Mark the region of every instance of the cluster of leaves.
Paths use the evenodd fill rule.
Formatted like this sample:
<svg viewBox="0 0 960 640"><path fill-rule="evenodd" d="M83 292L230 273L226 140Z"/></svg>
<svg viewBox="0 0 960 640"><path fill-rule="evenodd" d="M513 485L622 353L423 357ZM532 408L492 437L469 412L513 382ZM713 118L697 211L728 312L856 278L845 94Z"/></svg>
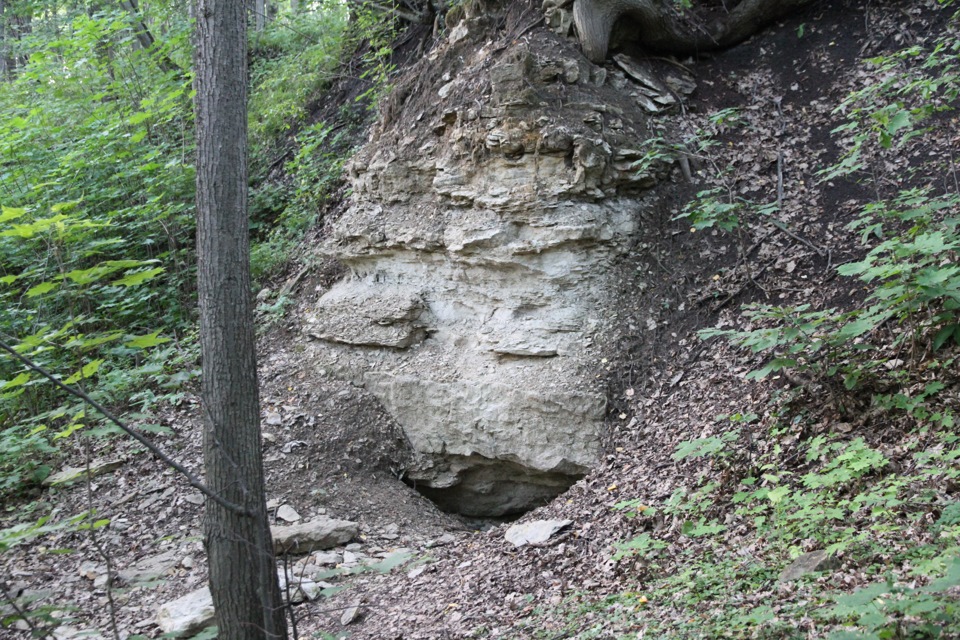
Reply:
<svg viewBox="0 0 960 640"><path fill-rule="evenodd" d="M391 45L397 34L396 24L378 3L359 2L349 6L336 0L327 0L314 6L312 11L278 16L255 41L249 118L251 139L251 173L254 177L251 195L252 275L255 282L262 283L286 263L305 231L316 222L325 204L336 191L344 164L378 100L390 89L389 79L394 69ZM333 118L328 117L332 110L319 104L323 89L335 80L343 81L341 62L350 58L349 70L357 76L348 80L363 86L353 104L344 104ZM284 174L279 180L270 172L281 166ZM317 119L316 111L322 111L330 121Z"/></svg>
<svg viewBox="0 0 960 640"><path fill-rule="evenodd" d="M190 24L185 9L175 3L152 3L137 15L117 6L75 4L46 11L29 3L11 4L2 19L18 11L30 27L3 41L9 74L0 97L0 338L69 383L82 385L98 402L147 414L159 401L177 401L184 384L197 374L193 320L195 304L193 122L190 64ZM292 158L280 164L290 179L255 189L252 209L255 265L260 276L282 263L305 229L315 221L325 196L339 177L349 147L330 126L301 127L309 106L329 80L344 50L364 34L356 29L347 38L347 6L330 0L302 12L279 15L252 43L250 120L252 176L264 176L282 142L293 143ZM65 400L43 379L6 354L0 354L0 447L0 494L40 480L50 469L43 461L55 452L58 441L78 431L91 432L98 421L78 404ZM390 29L371 26L366 37L377 44L370 65L387 74L385 39ZM144 23L159 37L155 47L144 48L141 38Z"/></svg>
<svg viewBox="0 0 960 640"><path fill-rule="evenodd" d="M189 77L169 63L171 59L189 60L187 20L160 11L154 19L168 27L162 50L146 50L138 45L136 17L118 8L88 11L78 6L44 20L34 15L33 30L16 41L19 65L0 93L0 302L0 335L20 352L61 375L64 382L87 386L97 399L117 406L130 402L134 395L176 386L175 373L152 353L170 335L185 331L190 319L193 179ZM0 491L11 491L24 482L39 480L49 469L40 462L57 441L86 426L88 418L80 405L64 403L48 382L5 354L0 360L0 440L18 445L3 448L0 458Z"/></svg>
<svg viewBox="0 0 960 640"><path fill-rule="evenodd" d="M756 380L783 370L801 371L815 379L840 378L847 392L868 388L897 388L922 365L926 370L947 370L955 363L949 352L960 342L960 191L936 194L926 186L902 189L890 197L866 204L848 229L858 234L868 253L863 259L837 267L838 275L858 279L867 293L861 305L851 309L814 309L807 305L793 306L749 305L744 314L753 328L738 330L709 329L700 333L703 338L721 336L741 348L769 356L763 366L748 375ZM851 148L838 163L820 172L824 180L856 176L863 168L863 157L922 141L923 123L936 113L954 108L960 87L960 49L953 38L941 38L922 54L916 47L869 61L880 79L848 97L835 112L849 114L850 121L833 132L848 137ZM874 405L905 408L912 415L927 418L923 403L908 402L902 393L875 395ZM949 427L954 419L951 412L939 412L933 417ZM943 384L926 385L922 398L934 397ZM845 411L844 399L837 400L839 410ZM920 96L913 106L904 103Z"/></svg>

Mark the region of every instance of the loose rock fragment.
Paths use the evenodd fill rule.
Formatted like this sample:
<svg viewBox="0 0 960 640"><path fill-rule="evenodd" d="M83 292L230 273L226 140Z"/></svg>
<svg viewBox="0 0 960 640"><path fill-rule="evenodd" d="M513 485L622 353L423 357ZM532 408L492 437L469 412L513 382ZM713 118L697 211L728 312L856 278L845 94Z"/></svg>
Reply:
<svg viewBox="0 0 960 640"><path fill-rule="evenodd" d="M796 580L808 574L816 572L830 570L836 567L838 563L836 557L822 550L819 550L801 555L783 571L779 577L779 582L788 582Z"/></svg>
<svg viewBox="0 0 960 640"><path fill-rule="evenodd" d="M156 616L156 622L163 632L174 637L187 637L197 634L205 628L214 624L214 609L211 594L208 587L203 587L180 598L161 606Z"/></svg>
<svg viewBox="0 0 960 640"><path fill-rule="evenodd" d="M308 553L315 550L329 549L348 542L359 534L359 529L357 523L329 518L321 516L313 520L302 524L290 526L271 526L271 533L274 540L275 551L279 554L297 554Z"/></svg>
<svg viewBox="0 0 960 640"><path fill-rule="evenodd" d="M541 544L547 541L558 532L572 524L572 520L540 520L514 525L509 528L505 535L506 540L517 547L521 547L530 544Z"/></svg>

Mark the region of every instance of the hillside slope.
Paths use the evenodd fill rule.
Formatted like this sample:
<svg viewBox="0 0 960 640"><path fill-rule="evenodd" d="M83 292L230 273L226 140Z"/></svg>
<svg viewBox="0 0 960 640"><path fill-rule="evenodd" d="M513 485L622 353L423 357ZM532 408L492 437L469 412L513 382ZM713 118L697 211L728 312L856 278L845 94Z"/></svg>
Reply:
<svg viewBox="0 0 960 640"><path fill-rule="evenodd" d="M514 549L500 527L460 539L457 545L424 551L424 568L385 577L361 578L333 603L365 602L369 613L349 629L350 638L503 637L825 637L850 623L882 637L956 637L956 439L953 416L958 406L955 329L956 243L951 239L917 259L918 269L943 268L948 292L905 314L876 317L878 304L903 291L867 298L889 275L858 279L849 266L881 241L862 232L867 225L885 221L887 236L911 246L918 236L955 233L957 208L952 149L956 139L955 92L940 87L922 99L945 110L927 114L921 105L920 61L952 83L953 64L930 54L941 43L955 43L950 7L918 3L844 3L818 7L715 57L679 63L693 72L698 88L679 114L660 116L652 153L676 158L678 147L692 167L674 166L673 180L654 189L659 205L642 214L641 237L617 266L621 300L617 338L594 350L593 375L608 381L612 400L602 464L555 501L523 518L572 520L570 528L544 545ZM797 580L778 580L784 568L800 555L820 570ZM732 336L758 353L696 334L712 327L740 332ZM508 20L492 48L536 37L534 30L519 35ZM863 131L859 172L841 164ZM755 302L774 306L747 316L738 307ZM909 113L909 126L889 124L902 109ZM907 249L896 255L905 265L918 256ZM910 45L924 54L892 57ZM746 375L775 362L759 379ZM880 209L908 213L879 218ZM874 309L861 315L839 316L857 309ZM336 632L335 617L321 629ZM847 603L843 593L864 593ZM860 117L862 131L847 124Z"/></svg>
<svg viewBox="0 0 960 640"><path fill-rule="evenodd" d="M644 121L643 153L594 195L573 183L560 194L579 204L603 201L604 187L629 189L631 236L617 238L599 266L605 288L597 338L575 344L577 387L564 377L561 389L606 394L596 466L556 498L518 520L568 519L569 525L543 544L516 547L503 538L510 523L450 516L417 492L406 473L415 466L408 436L379 395L342 370L408 365L367 345L345 350L310 337L318 302L345 274L329 250L349 205L330 212L302 245L303 266L277 287L277 305L262 312L260 371L270 508L292 507L304 521L320 515L356 520L361 534L350 548L296 559L297 567L314 569L341 592L294 607L299 637L404 638L957 638L960 508L958 409L958 183L953 151L960 136L956 111L960 72L953 6L933 1L852 1L820 4L724 53L699 59L664 59L626 48L620 61L592 66L563 32L565 2L525 3L465 20L458 45L456 24L418 64L401 71L366 153L410 134L417 111L437 112L436 90L457 76L467 46L489 55L482 68L502 67L517 50L558 63L554 71L536 75L532 90L561 92L581 81L622 109L648 103L625 66L647 65L657 79L676 71L697 87ZM159 637L156 607L204 584L200 496L129 444L105 442L92 455L121 458L122 466L90 483L55 488L8 522L34 522L33 512L71 515L91 509L112 524L97 532L53 531L2 556L8 587L33 598L29 607L73 616L56 633L66 639L88 630L109 638L112 622L122 637ZM172 429L157 440L198 472L201 465L198 397L188 392L156 421ZM161 579L144 586L107 585L106 575L163 555ZM581 125L620 136L616 111L575 104L588 118ZM411 561L382 575L361 566L400 550ZM453 125L439 121L423 116L431 135L443 136ZM465 77L463 95L486 96L481 82ZM484 157L464 154L462 170L478 170ZM814 571L781 574L799 557ZM647 170L657 179L639 188L629 183ZM14 624L0 633L25 638L30 630ZM573 157L555 171L578 174ZM70 464L81 467L87 452L76 450ZM563 98L543 109L572 108ZM546 377L532 391L551 388Z"/></svg>

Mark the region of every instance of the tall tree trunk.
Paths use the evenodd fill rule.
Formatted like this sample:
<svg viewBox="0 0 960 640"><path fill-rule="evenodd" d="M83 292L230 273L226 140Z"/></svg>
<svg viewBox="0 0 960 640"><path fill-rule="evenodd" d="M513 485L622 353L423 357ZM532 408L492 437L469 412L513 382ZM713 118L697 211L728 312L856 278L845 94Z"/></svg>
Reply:
<svg viewBox="0 0 960 640"><path fill-rule="evenodd" d="M245 507L247 513L234 512L208 500L206 506L205 539L209 560L210 585L220 637L236 640L286 639L287 635L266 511L262 465L257 374L249 260L247 189L247 98L246 3L242 0L198 0L195 70L197 145L198 278L204 421L204 459L208 486L222 498Z"/></svg>
<svg viewBox="0 0 960 640"><path fill-rule="evenodd" d="M120 4L129 14L133 23L135 36L141 48L154 54L160 68L165 71L179 71L177 65L164 53L155 51L154 47L155 43L155 39L142 17L136 0L120 0Z"/></svg>
<svg viewBox="0 0 960 640"><path fill-rule="evenodd" d="M6 0L0 0L0 81L4 80L8 80L12 78L12 70L10 67L10 60L8 57L9 44L8 39L8 31L6 24L9 12L6 5Z"/></svg>
<svg viewBox="0 0 960 640"><path fill-rule="evenodd" d="M254 29L256 33L260 33L264 30L266 21L266 13L267 9L265 0L252 0L251 10L253 14Z"/></svg>

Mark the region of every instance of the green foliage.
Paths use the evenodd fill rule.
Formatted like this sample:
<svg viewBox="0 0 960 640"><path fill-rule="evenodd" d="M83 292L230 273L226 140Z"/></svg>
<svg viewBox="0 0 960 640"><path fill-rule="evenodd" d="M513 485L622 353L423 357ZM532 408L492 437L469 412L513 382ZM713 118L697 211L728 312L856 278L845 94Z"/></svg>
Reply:
<svg viewBox="0 0 960 640"><path fill-rule="evenodd" d="M729 232L734 230L740 225L740 218L738 212L742 211L742 204L736 201L726 201L723 195L723 189L715 188L697 193L696 198L685 205L683 211L674 218L674 220L683 219L690 223L693 230L701 230L715 227L723 231Z"/></svg>
<svg viewBox="0 0 960 640"><path fill-rule="evenodd" d="M31 31L4 43L19 63L0 95L0 334L23 354L118 411L129 410L150 429L150 412L162 402L178 402L184 385L197 375L193 314L195 304L193 122L189 68L191 26L181 6L163 3L140 7L159 44L148 52L137 45L133 17L118 5L89 7L79 4L52 13L32 4L20 8L32 16ZM333 1L315 4L295 15L281 14L252 43L250 119L252 176L262 176L270 166L285 169L293 178L256 186L252 200L253 260L260 279L284 262L306 228L313 224L340 174L350 143L326 125L303 126L343 54L363 39L377 42L371 63L388 74L385 45L393 27L373 24L348 35L348 7ZM72 434L109 432L72 399L65 400L48 382L5 355L0 358L0 495L42 480L58 443Z"/></svg>
<svg viewBox="0 0 960 640"><path fill-rule="evenodd" d="M678 461L693 457L693 459L710 456L722 456L728 453L727 443L735 442L739 437L739 431L733 430L720 435L686 441L680 444L673 455L673 459Z"/></svg>
<svg viewBox="0 0 960 640"><path fill-rule="evenodd" d="M292 15L285 14L270 22L264 32L258 35L252 46L251 87L248 112L250 137L255 162L259 155L271 150L300 122L308 115L307 109L322 88L329 83L340 59L348 24L348 8L344 3L328 0L323 0L311 12Z"/></svg>
<svg viewBox="0 0 960 640"><path fill-rule="evenodd" d="M65 383L82 385L98 399L122 408L134 395L161 384L161 379L122 375L150 361L150 352L187 327L191 319L193 202L191 79L168 62L189 60L189 23L171 7L154 7L151 18L166 29L161 50L149 52L135 46L130 14L118 8L89 11L80 6L59 16L36 16L31 34L17 41L21 64L0 95L0 334L20 352L61 376ZM43 479L49 468L41 462L54 452L52 443L86 427L79 406L62 398L48 382L4 354L0 362L0 436L8 445L0 449L0 494Z"/></svg>
<svg viewBox="0 0 960 640"><path fill-rule="evenodd" d="M960 206L960 194L931 196L928 189L905 189L889 200L869 204L847 228L860 234L863 242L872 246L863 260L842 265L836 269L840 275L857 278L870 288L861 308L843 312L834 309L814 310L808 305L789 307L756 304L746 307L745 316L761 328L742 330L709 329L699 332L702 338L723 336L739 347L773 355L762 367L750 373L748 377L760 379L786 368L794 368L829 377L840 374L848 391L855 388L862 379L887 375L881 361L870 357L875 348L867 339L882 326L891 323L896 329L888 345L895 348L906 347L917 361L952 344L960 346L960 267L957 262L960 245L957 211Z"/></svg>
<svg viewBox="0 0 960 640"><path fill-rule="evenodd" d="M847 640L860 639L883 640L893 638L930 638L953 637L960 632L960 602L948 592L960 585L960 556L955 555L947 560L948 564L942 576L931 581L924 586L913 587L898 583L891 575L885 581L861 588L852 594L834 597L835 604L820 614L824 617L838 619L846 622L856 630L837 631L830 635L831 640Z"/></svg>

